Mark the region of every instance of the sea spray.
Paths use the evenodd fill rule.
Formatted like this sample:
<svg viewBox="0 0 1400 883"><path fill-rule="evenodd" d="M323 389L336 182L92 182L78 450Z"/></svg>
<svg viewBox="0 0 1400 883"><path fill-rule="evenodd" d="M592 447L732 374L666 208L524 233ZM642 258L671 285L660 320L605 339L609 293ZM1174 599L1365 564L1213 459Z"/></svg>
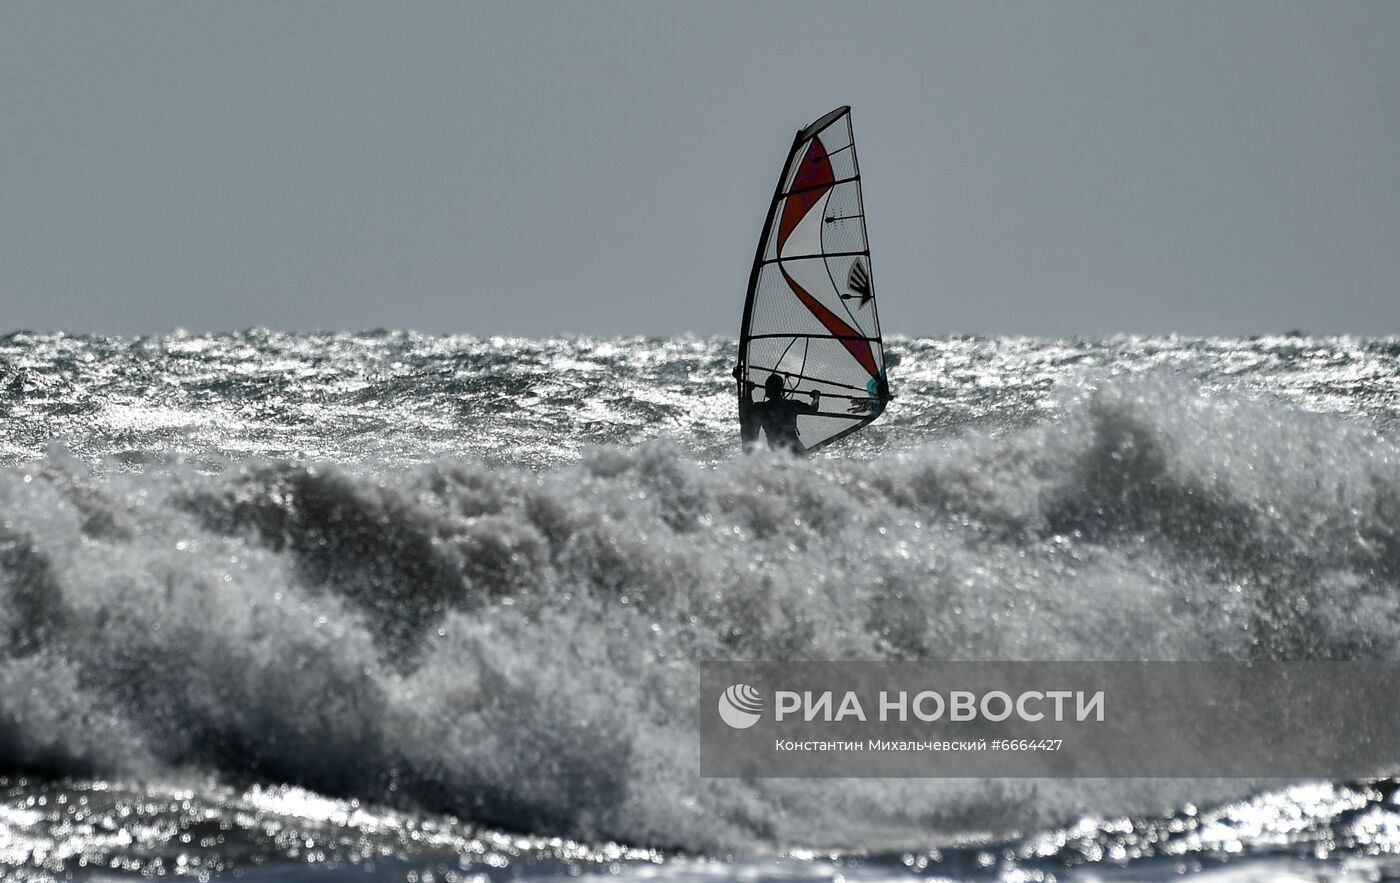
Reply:
<svg viewBox="0 0 1400 883"><path fill-rule="evenodd" d="M206 463L89 466L59 449L0 474L1 753L13 773L155 777L201 772L225 781L289 783L388 805L439 811L511 830L704 851L790 846L908 848L981 830L1008 834L1095 814L1150 814L1255 789L1240 782L752 781L698 779L691 688L695 663L704 659L1146 659L1391 658L1400 622L1395 606L1400 458L1387 437L1353 419L1312 414L1153 377L1099 380L1060 391L1049 418L992 432L977 429L880 458L797 461L774 455L704 461L673 442L585 449L575 464L532 469L458 458L396 469L249 458L211 471Z"/></svg>

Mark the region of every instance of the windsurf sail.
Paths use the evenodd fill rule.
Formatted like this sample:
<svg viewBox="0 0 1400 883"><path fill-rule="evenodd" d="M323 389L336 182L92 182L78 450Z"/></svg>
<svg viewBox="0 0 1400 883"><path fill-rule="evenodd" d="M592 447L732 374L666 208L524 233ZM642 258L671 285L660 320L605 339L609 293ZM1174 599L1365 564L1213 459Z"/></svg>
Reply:
<svg viewBox="0 0 1400 883"><path fill-rule="evenodd" d="M754 442L775 394L798 404L786 413L796 415L796 437L786 442L799 453L812 452L861 428L877 418L890 399L868 245L860 179L849 107L840 107L796 134L764 223L749 282L742 320L736 376L740 403L741 434L746 444ZM775 375L784 381L780 389L771 378Z"/></svg>

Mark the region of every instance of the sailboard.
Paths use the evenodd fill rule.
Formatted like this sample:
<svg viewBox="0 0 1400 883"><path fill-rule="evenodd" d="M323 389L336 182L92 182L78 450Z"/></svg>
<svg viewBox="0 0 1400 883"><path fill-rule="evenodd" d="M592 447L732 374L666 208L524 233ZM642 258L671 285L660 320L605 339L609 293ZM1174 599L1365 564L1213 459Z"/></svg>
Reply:
<svg viewBox="0 0 1400 883"><path fill-rule="evenodd" d="M796 403L796 435L785 443L797 453L813 452L868 425L882 413L890 397L874 290L860 178L849 107L839 107L796 134L764 222L749 281L742 319L737 369L741 435L746 446L754 443L774 395Z"/></svg>

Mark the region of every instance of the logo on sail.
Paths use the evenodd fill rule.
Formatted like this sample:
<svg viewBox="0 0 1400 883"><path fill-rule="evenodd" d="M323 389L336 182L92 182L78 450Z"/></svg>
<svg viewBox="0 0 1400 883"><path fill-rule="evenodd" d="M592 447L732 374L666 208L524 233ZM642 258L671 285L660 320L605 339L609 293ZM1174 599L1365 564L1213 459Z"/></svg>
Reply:
<svg viewBox="0 0 1400 883"><path fill-rule="evenodd" d="M848 300L858 297L860 301L858 308L864 308L873 298L869 273L861 259L856 259L852 264L846 281L852 293L840 295L843 299Z"/></svg>

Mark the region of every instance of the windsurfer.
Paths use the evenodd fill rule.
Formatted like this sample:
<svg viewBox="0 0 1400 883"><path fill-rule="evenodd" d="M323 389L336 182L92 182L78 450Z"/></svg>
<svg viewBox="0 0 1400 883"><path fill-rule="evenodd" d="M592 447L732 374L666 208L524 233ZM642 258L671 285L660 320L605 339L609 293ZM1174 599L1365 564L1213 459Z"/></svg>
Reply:
<svg viewBox="0 0 1400 883"><path fill-rule="evenodd" d="M764 383L764 401L753 402L752 392L758 385L744 380L736 367L735 376L740 380L743 390L740 399L740 420L742 440L746 447L755 442L761 428L771 449L800 453L804 450L798 434L797 421L798 415L818 413L820 406L820 391L814 390L810 392L811 403L804 403L790 398L782 374L772 373Z"/></svg>

